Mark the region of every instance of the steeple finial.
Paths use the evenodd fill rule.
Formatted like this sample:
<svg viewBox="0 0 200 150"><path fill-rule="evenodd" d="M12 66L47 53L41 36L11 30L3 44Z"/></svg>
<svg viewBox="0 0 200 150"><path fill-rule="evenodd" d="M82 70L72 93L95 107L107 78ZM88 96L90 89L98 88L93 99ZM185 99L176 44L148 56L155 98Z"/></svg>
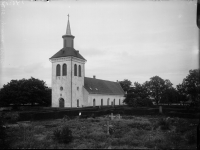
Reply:
<svg viewBox="0 0 200 150"><path fill-rule="evenodd" d="M71 35L71 32L69 20L69 14L67 15L68 17L68 21L67 28L66 35Z"/></svg>

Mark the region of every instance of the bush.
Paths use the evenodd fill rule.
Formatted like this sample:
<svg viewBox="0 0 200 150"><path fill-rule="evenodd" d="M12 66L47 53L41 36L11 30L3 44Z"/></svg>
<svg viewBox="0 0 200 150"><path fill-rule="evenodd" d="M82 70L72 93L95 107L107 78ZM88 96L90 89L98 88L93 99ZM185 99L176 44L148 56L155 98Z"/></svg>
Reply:
<svg viewBox="0 0 200 150"><path fill-rule="evenodd" d="M143 99L138 99L138 102L137 102L139 106L149 107L154 105L153 104L151 100L147 98Z"/></svg>
<svg viewBox="0 0 200 150"><path fill-rule="evenodd" d="M16 123L19 119L19 113L17 112L7 112L6 114L5 112L4 118L7 122L12 123Z"/></svg>
<svg viewBox="0 0 200 150"><path fill-rule="evenodd" d="M147 98L143 99L139 97L137 98L133 98L129 101L128 105L134 107L149 107L153 106L153 104L151 100Z"/></svg>
<svg viewBox="0 0 200 150"><path fill-rule="evenodd" d="M64 126L60 129L56 128L58 129L54 130L53 136L54 134L54 139L60 143L64 143L67 144L71 142L73 138L72 133L72 131L66 126Z"/></svg>
<svg viewBox="0 0 200 150"><path fill-rule="evenodd" d="M8 148L8 143L6 141L7 137L6 130L4 126L4 120L3 122L4 119L1 115L0 117L0 145L1 149L5 149Z"/></svg>
<svg viewBox="0 0 200 150"><path fill-rule="evenodd" d="M87 134L86 138L89 139L89 138L99 142L104 142L105 138L107 137L106 133L98 131L94 131L91 133Z"/></svg>
<svg viewBox="0 0 200 150"><path fill-rule="evenodd" d="M189 144L195 144L197 141L197 134L195 130L190 130L192 131L188 131L185 136L188 143Z"/></svg>
<svg viewBox="0 0 200 150"><path fill-rule="evenodd" d="M161 130L169 130L170 128L169 129L170 125L170 121L164 118L159 119L156 123L155 125L154 123L154 129L155 129L160 126Z"/></svg>
<svg viewBox="0 0 200 150"><path fill-rule="evenodd" d="M189 130L189 125L187 121L183 119L177 119L176 124L175 122L176 126L176 132L179 133L183 134L184 133Z"/></svg>
<svg viewBox="0 0 200 150"><path fill-rule="evenodd" d="M127 125L132 128L136 128L140 130L142 129L143 130L151 130L151 126L150 123L144 123L134 122Z"/></svg>

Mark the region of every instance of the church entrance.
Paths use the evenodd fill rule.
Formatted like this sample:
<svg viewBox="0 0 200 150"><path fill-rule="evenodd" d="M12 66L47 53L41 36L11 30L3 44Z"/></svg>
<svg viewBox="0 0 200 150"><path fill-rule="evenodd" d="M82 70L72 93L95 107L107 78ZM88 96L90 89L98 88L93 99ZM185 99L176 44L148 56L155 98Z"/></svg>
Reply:
<svg viewBox="0 0 200 150"><path fill-rule="evenodd" d="M62 98L60 98L59 102L59 106L60 108L64 108L64 99Z"/></svg>

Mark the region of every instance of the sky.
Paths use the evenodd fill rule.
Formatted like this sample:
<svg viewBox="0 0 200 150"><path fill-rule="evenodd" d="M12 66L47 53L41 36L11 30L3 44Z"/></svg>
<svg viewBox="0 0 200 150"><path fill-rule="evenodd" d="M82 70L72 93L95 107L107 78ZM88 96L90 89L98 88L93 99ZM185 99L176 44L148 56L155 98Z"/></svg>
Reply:
<svg viewBox="0 0 200 150"><path fill-rule="evenodd" d="M12 80L27 79L33 77L45 81L48 87L51 87L51 81L52 65L49 59L51 57L63 47L63 41L62 36L66 33L68 13L70 22L71 32L75 37L74 42L74 47L87 61L85 65L85 77L91 77L95 74L97 79L113 81L122 81L125 79L131 80L132 84L135 82L143 83L150 80L150 78L157 75L163 79L168 79L172 82L174 87L182 82L185 77L189 74L189 70L199 68L198 64L199 60L198 40L199 40L198 34L199 32L196 23L196 5L197 1L183 1L179 0L163 1L137 0L127 0L123 1L119 0L70 0L66 1L62 0L46 2L42 1L36 1L9 0L5 1L1 0L1 20L0 79L0 88Z"/></svg>

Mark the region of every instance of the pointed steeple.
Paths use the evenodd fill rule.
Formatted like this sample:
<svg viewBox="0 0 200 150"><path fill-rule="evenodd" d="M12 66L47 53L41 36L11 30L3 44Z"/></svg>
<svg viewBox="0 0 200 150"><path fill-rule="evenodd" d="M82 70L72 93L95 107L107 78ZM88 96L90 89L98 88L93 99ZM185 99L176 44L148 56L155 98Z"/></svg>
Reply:
<svg viewBox="0 0 200 150"><path fill-rule="evenodd" d="M66 35L71 35L71 32L69 20L69 13L68 15L68 21L67 26Z"/></svg>
<svg viewBox="0 0 200 150"><path fill-rule="evenodd" d="M68 20L66 34L62 36L63 40L63 47L72 47L73 49L74 45L74 41L73 41L75 37L71 34L71 32L69 20L69 13L68 15Z"/></svg>

